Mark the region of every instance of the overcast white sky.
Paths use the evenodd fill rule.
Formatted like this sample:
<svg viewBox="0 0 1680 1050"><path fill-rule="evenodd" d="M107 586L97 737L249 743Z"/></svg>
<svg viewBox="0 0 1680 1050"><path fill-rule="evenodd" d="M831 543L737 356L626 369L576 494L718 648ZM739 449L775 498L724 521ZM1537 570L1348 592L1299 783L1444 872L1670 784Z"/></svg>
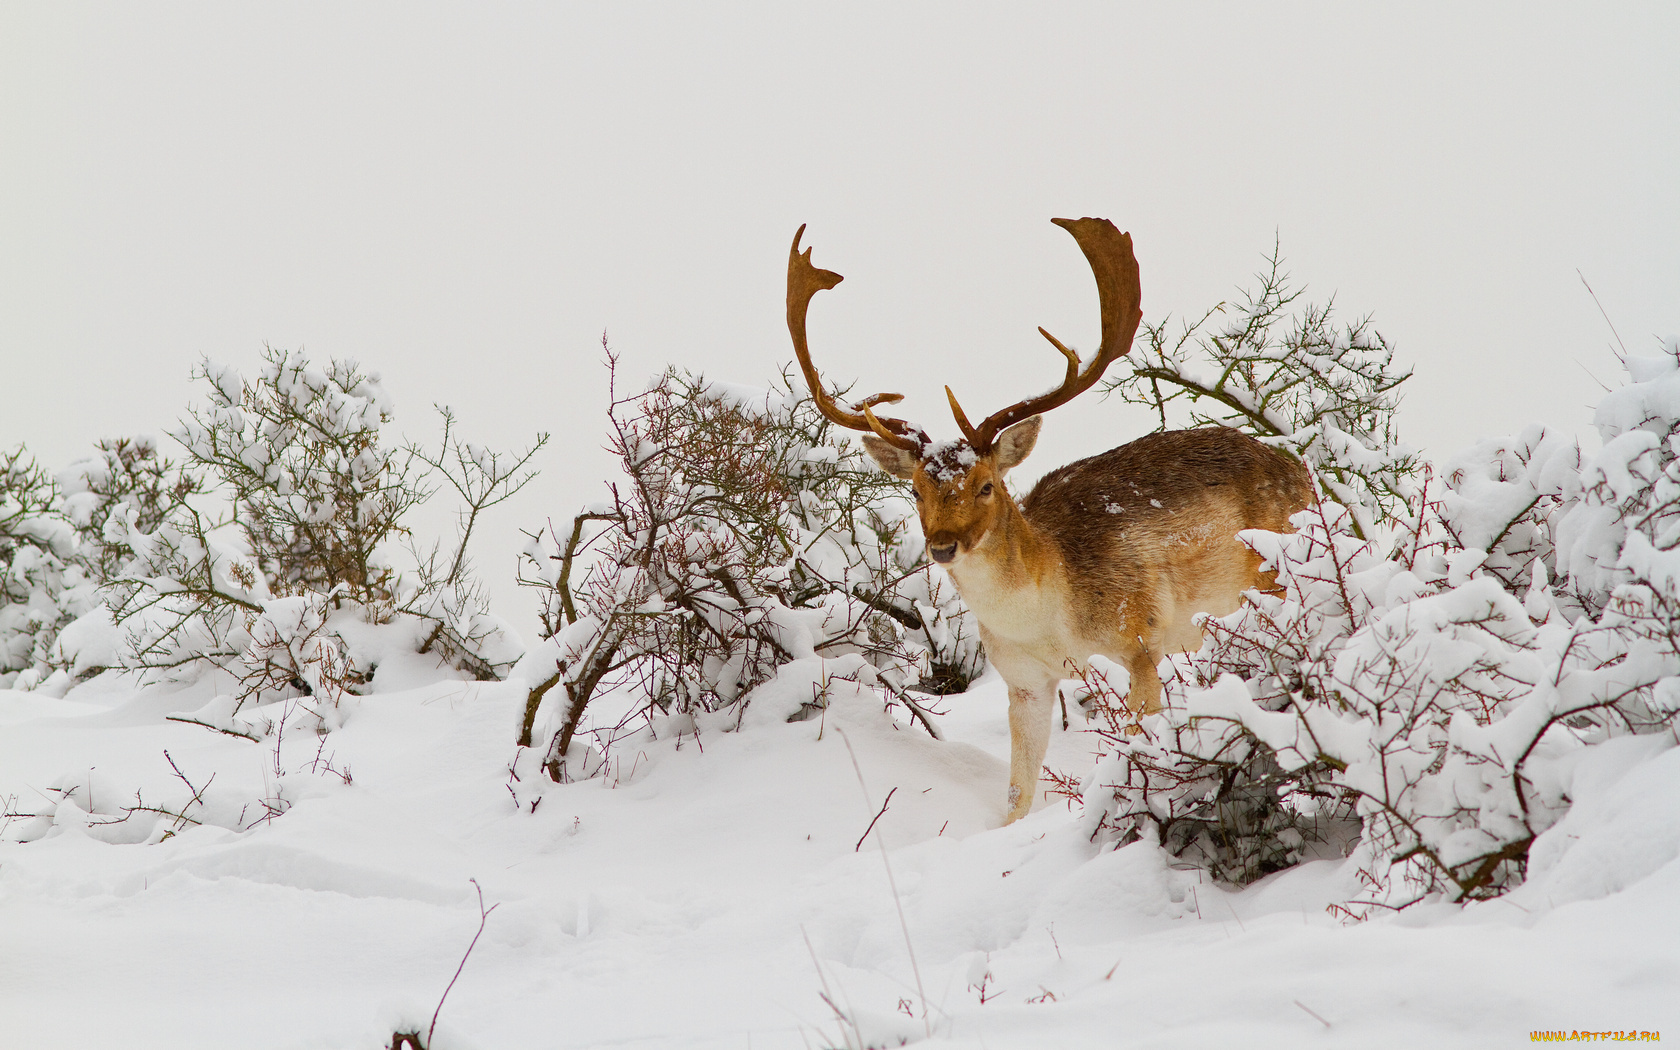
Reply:
<svg viewBox="0 0 1680 1050"><path fill-rule="evenodd" d="M517 525L565 516L600 493L603 328L637 380L671 362L740 382L763 382L791 357L782 312L787 244L803 221L818 264L848 276L811 310L813 348L834 378L909 395L901 410L939 435L955 433L939 388L950 381L981 415L1055 380L1061 360L1033 331L1040 323L1077 346L1095 346L1098 316L1090 271L1051 216L1106 215L1136 237L1147 317L1200 312L1246 283L1276 239L1309 295L1366 315L1416 369L1402 418L1408 438L1438 454L1536 420L1577 427L1618 371L1609 330L1576 273L1585 274L1631 350L1680 328L1680 4L993 5L27 4L0 1L0 448L23 442L56 470L105 434L164 431L196 395L186 377L201 354L251 366L264 342L359 359L383 373L408 434L429 434L431 402L452 403L470 435L507 447L553 430L540 483L493 523L477 554L509 617L530 628L510 585ZM1091 397L1054 414L1028 473L1113 446L1147 429L1148 420Z"/></svg>

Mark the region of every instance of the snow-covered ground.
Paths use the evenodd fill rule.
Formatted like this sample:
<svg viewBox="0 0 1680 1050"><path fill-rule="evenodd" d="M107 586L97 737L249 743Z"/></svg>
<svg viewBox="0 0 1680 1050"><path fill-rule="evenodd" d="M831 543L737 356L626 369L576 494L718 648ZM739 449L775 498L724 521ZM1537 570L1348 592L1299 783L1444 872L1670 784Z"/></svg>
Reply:
<svg viewBox="0 0 1680 1050"><path fill-rule="evenodd" d="M0 1046L225 1048L388 1047L394 1029L425 1031L482 918L475 883L494 910L441 1011L432 1048L708 1047L746 1049L899 1044L900 1039L947 1047L1498 1047L1529 1043L1531 1031L1653 1031L1680 1039L1680 751L1669 737L1620 739L1582 754L1570 815L1535 843L1528 883L1501 900L1464 907L1428 903L1356 926L1337 922L1325 905L1350 897L1356 875L1335 859L1307 863L1238 892L1212 884L1145 842L1105 853L1090 845L1065 801L1047 800L1019 824L1000 829L1009 745L1002 683L992 677L945 703L944 742L893 717L871 693L837 683L824 718L793 723L751 714L739 732L712 727L619 746L605 776L565 786L511 773L523 685L438 680L417 666L385 672L328 737L288 730L277 749L165 718L209 703L215 683L140 689L111 672L58 698L0 690L0 795L10 810L51 816L9 820L0 845ZM1092 744L1076 717L1071 731L1057 731L1048 764L1078 774L1090 768ZM891 791L874 836L857 845Z"/></svg>

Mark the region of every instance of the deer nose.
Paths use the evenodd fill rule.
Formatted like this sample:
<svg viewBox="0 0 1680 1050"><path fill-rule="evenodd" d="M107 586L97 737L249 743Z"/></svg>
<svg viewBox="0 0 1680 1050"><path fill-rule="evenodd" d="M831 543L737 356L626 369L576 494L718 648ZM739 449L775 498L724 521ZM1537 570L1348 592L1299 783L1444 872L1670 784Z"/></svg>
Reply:
<svg viewBox="0 0 1680 1050"><path fill-rule="evenodd" d="M954 559L957 546L955 542L947 545L937 546L931 546L927 548L930 555L935 561L942 564L949 563Z"/></svg>

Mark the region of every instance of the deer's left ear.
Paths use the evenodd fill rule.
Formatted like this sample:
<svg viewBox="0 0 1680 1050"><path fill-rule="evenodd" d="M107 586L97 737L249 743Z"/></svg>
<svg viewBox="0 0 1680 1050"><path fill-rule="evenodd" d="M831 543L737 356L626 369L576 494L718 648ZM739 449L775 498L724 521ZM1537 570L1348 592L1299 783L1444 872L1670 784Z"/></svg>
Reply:
<svg viewBox="0 0 1680 1050"><path fill-rule="evenodd" d="M1043 419L1042 415L1034 415L1004 430L994 442L997 467L1001 471L1007 471L1022 462L1034 448L1039 435Z"/></svg>

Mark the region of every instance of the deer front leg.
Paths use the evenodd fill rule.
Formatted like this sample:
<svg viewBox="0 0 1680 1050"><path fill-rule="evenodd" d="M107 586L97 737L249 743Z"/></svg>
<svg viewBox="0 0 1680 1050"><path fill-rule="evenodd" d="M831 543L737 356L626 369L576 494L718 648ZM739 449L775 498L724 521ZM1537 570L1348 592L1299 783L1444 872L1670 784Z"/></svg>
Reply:
<svg viewBox="0 0 1680 1050"><path fill-rule="evenodd" d="M1013 686L1009 688L1009 721L1011 733L1011 771L1008 801L1009 807L1004 823L1009 824L1026 815L1031 808L1036 795L1040 772L1048 746L1057 683L1050 681L1029 689Z"/></svg>

